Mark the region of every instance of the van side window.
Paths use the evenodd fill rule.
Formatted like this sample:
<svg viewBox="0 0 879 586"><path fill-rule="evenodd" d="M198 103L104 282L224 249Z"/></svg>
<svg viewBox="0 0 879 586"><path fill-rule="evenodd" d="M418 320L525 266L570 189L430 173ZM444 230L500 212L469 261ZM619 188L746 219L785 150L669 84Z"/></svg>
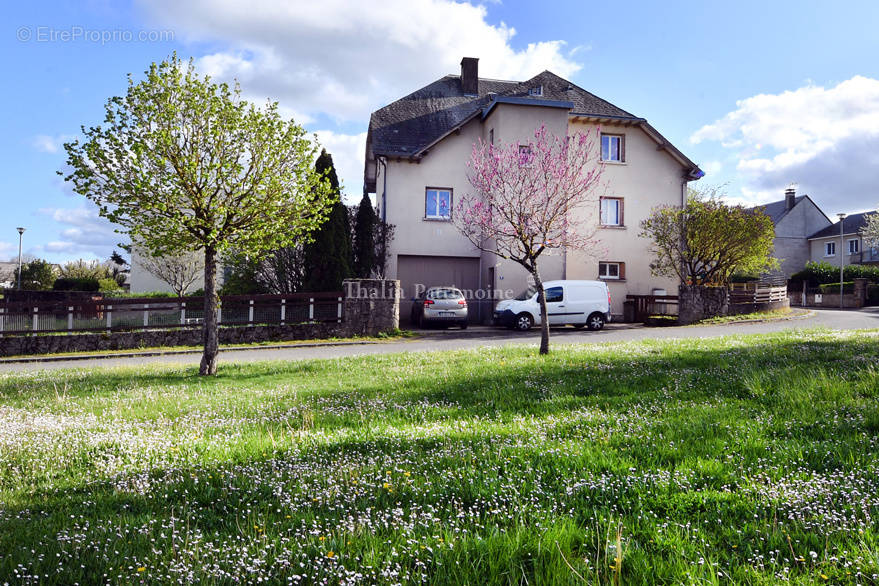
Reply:
<svg viewBox="0 0 879 586"><path fill-rule="evenodd" d="M559 302L563 301L563 287L557 286L545 290L546 303L555 302Z"/></svg>

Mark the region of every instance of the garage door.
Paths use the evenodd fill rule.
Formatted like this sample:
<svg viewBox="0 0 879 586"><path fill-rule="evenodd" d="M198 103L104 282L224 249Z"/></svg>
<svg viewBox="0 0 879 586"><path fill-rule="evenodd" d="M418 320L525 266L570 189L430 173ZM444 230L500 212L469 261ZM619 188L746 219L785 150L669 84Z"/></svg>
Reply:
<svg viewBox="0 0 879 586"><path fill-rule="evenodd" d="M411 305L409 300L416 295L416 288L419 284L424 287L453 285L463 290L477 291L479 284L479 258L473 258L433 256L399 255L397 259L397 278L401 281L403 302L400 309L401 319L408 320Z"/></svg>

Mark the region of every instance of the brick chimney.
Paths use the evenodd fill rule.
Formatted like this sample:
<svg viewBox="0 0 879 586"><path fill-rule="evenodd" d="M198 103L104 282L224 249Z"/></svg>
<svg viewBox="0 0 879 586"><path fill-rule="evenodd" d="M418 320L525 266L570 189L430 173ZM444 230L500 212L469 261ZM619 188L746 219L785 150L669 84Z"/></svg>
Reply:
<svg viewBox="0 0 879 586"><path fill-rule="evenodd" d="M461 62L461 83L464 95L478 95L478 58L464 57Z"/></svg>
<svg viewBox="0 0 879 586"><path fill-rule="evenodd" d="M795 206L796 190L792 185L785 190L785 202L786 210L790 210Z"/></svg>

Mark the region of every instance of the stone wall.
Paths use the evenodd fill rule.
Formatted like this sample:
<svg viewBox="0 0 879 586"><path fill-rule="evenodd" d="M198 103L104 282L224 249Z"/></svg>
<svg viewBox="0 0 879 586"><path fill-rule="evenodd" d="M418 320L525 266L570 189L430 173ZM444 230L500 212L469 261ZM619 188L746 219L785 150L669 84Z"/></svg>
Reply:
<svg viewBox="0 0 879 586"><path fill-rule="evenodd" d="M678 322L683 325L690 324L706 318L725 315L729 314L729 290L725 287L707 287L688 285L680 285L679 290L679 313Z"/></svg>
<svg viewBox="0 0 879 586"><path fill-rule="evenodd" d="M357 279L350 279L343 282L345 324L349 327L350 335L374 336L380 332L398 328L400 320L399 311L401 289L399 280Z"/></svg>
<svg viewBox="0 0 879 586"><path fill-rule="evenodd" d="M789 293L793 305L797 305L807 307L824 307L829 309L840 308L840 297L839 293L817 293L807 289L800 288ZM857 277L854 281L854 293L844 293L842 296L842 308L861 308L865 306L867 302L867 289L868 283L867 279Z"/></svg>
<svg viewBox="0 0 879 586"><path fill-rule="evenodd" d="M343 289L345 296L342 323L309 323L290 325L227 326L219 329L220 344L252 343L257 342L314 339L324 339L334 337L371 336L399 328L399 280L345 280ZM180 329L179 328L131 331L70 334L11 335L0 336L0 356L48 354L53 353L133 349L149 347L192 346L202 345L202 328Z"/></svg>

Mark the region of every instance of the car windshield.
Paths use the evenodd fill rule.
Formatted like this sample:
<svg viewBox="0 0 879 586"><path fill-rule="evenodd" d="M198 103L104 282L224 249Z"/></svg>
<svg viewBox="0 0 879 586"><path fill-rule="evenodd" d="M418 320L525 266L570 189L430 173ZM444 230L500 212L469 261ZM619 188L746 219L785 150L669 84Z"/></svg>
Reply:
<svg viewBox="0 0 879 586"><path fill-rule="evenodd" d="M453 300L462 298L463 294L457 289L445 288L440 289L433 289L428 292L428 297L437 300Z"/></svg>
<svg viewBox="0 0 879 586"><path fill-rule="evenodd" d="M530 285L527 289L514 298L518 300L522 301L530 299L537 291L536 287Z"/></svg>

